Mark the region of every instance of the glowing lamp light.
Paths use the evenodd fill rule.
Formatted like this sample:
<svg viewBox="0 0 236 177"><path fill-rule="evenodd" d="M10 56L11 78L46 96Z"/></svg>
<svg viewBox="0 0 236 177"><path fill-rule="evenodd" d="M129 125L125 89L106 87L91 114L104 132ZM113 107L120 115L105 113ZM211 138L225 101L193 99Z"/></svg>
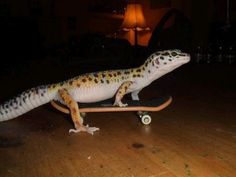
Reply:
<svg viewBox="0 0 236 177"><path fill-rule="evenodd" d="M142 7L141 4L131 3L132 4L128 4L127 7L124 17L124 20L121 26L122 30L127 31L133 30L134 32L134 41L136 47L138 43L137 36L138 38L137 33L138 31L147 30L151 30L147 27L146 22L143 13Z"/></svg>

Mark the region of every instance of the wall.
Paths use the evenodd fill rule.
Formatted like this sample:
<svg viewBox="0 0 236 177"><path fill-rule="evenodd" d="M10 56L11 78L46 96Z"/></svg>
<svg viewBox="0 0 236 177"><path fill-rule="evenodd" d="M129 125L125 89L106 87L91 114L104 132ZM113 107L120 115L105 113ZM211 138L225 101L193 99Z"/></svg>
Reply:
<svg viewBox="0 0 236 177"><path fill-rule="evenodd" d="M68 1L60 0L32 0L31 2L39 2L38 6L42 9L42 13L36 17L33 18L38 21L40 31L45 37L47 43L59 43L67 40L69 36L73 35L77 35L90 32L101 33L111 35L117 32L120 28L123 19L123 15L100 14L96 13L92 13L88 11L90 0L72 0ZM139 33L139 41L141 45L146 45L152 33L152 31L161 18L168 10L168 8L156 9L150 9L149 1L145 0L138 0L143 6L144 14L146 18L148 26L151 28L151 31ZM31 9L32 3L28 0L7 0L8 4L10 7L12 16L23 17L28 17L32 18L32 14ZM76 17L76 29L72 30L68 28L68 17ZM128 39L132 44L132 34L128 33L123 33L119 33L119 37ZM179 0L173 0L172 5L181 7Z"/></svg>
<svg viewBox="0 0 236 177"><path fill-rule="evenodd" d="M123 15L100 14L88 12L88 7L91 0L71 0L67 1L61 0L38 0L42 9L42 14L39 16L33 18L33 19L38 21L40 31L45 37L47 43L59 43L68 40L69 36L82 34L90 32L96 32L111 35L118 32L123 19ZM190 18L195 29L194 38L197 42L196 43L207 43L207 38L209 23L213 21L224 21L224 11L222 5L226 1L222 0L214 1L216 0L171 0L171 7L179 9ZM142 4L147 24L152 31L148 31L139 33L139 45L147 45L149 39L153 30L160 20L161 18L170 8L164 8L150 9L150 0L135 0ZM30 10L30 1L38 1L36 0L6 0L8 5L10 6L10 12L12 16L32 17ZM133 41L133 33L119 32L117 36L127 39L132 43ZM68 29L68 17L76 17L75 29Z"/></svg>

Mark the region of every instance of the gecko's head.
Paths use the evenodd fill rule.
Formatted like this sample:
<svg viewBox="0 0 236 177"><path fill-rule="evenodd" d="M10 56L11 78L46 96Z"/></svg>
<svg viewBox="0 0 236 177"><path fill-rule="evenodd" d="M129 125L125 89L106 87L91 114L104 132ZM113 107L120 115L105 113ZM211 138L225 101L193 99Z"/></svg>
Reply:
<svg viewBox="0 0 236 177"><path fill-rule="evenodd" d="M164 74L169 72L190 61L190 55L179 50L165 50L163 51L159 51L152 54L149 58L147 62L149 63L149 67L151 67L151 72L161 72Z"/></svg>

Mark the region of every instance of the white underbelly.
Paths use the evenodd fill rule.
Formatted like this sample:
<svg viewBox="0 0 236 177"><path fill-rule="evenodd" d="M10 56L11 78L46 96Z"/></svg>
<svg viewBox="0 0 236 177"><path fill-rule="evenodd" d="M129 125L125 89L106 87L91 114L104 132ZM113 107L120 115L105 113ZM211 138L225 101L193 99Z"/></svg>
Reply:
<svg viewBox="0 0 236 177"><path fill-rule="evenodd" d="M69 90L70 95L71 95L76 102L85 103L97 102L100 101L108 99L113 97L116 93L119 87L119 84L114 84L108 85L110 84L104 85L106 84L98 86L86 88L78 88L71 90Z"/></svg>

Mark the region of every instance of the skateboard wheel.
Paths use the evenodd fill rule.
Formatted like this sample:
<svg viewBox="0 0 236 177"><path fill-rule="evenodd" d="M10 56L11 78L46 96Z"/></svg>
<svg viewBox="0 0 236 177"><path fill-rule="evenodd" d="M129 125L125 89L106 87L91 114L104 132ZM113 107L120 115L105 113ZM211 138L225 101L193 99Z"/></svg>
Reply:
<svg viewBox="0 0 236 177"><path fill-rule="evenodd" d="M147 115L143 115L141 118L141 122L145 125L149 125L151 122L151 116Z"/></svg>

